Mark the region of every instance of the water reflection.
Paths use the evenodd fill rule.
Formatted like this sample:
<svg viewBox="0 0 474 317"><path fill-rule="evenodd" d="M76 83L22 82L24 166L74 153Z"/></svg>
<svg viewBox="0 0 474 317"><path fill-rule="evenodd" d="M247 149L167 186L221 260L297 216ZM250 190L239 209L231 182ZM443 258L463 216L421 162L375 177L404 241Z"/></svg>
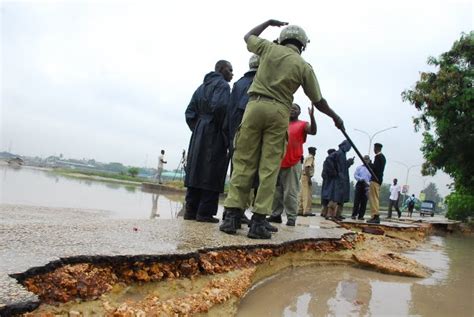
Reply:
<svg viewBox="0 0 474 317"><path fill-rule="evenodd" d="M407 255L435 270L433 275L424 279L395 276L344 266L313 266L287 270L257 286L247 294L240 304L237 316L241 317L252 316L411 316L474 316L473 296L474 292L472 283L474 279L472 267L474 256L474 238L446 237L433 237L419 250L408 252Z"/></svg>
<svg viewBox="0 0 474 317"><path fill-rule="evenodd" d="M183 212L184 193L160 191L143 191L140 186L106 182L64 176L47 170L43 170L26 167L16 170L4 165L0 169L0 203L17 204L62 208L72 208L109 211L110 216L116 218L154 218L167 219L179 217Z"/></svg>
<svg viewBox="0 0 474 317"><path fill-rule="evenodd" d="M152 209L150 217L150 219L160 218L160 214L158 212L158 202L159 194L152 193Z"/></svg>

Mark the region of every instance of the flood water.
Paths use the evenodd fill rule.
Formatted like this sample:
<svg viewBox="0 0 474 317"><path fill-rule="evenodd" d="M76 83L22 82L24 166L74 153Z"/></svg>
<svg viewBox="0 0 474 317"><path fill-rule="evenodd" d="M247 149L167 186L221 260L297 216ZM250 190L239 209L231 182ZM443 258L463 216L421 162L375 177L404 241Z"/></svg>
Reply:
<svg viewBox="0 0 474 317"><path fill-rule="evenodd" d="M177 217L183 207L184 194L164 191L148 192L142 191L140 186L112 183L74 178L60 175L51 171L26 167L15 168L5 165L0 165L0 203L66 208L97 210L106 211L111 218L131 218L135 219L156 218L168 219Z"/></svg>
<svg viewBox="0 0 474 317"><path fill-rule="evenodd" d="M303 317L312 316L474 316L474 239L465 237L449 236L444 237L431 236L423 247L404 254L430 267L434 272L430 277L422 279L389 275L346 266L314 266L292 269L273 277L254 287L245 297L239 306L238 317L265 316Z"/></svg>

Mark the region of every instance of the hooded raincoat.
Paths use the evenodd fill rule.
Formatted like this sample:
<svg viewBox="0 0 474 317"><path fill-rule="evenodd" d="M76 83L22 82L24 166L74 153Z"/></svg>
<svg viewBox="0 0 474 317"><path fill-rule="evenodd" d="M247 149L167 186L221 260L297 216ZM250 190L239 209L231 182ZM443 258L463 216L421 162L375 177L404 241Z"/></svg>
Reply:
<svg viewBox="0 0 474 317"><path fill-rule="evenodd" d="M339 145L339 149L327 158L330 162L328 162L328 173L329 177L325 181L325 183L322 189L322 198L341 204L349 201L350 195L350 182L348 168L353 164L353 160L347 160L346 153L351 150L351 145L346 139Z"/></svg>
<svg viewBox="0 0 474 317"><path fill-rule="evenodd" d="M194 93L185 113L186 121L192 133L189 145L186 169L185 186L219 192L223 192L225 179L228 165L228 155L227 151L229 143L227 126L224 122L229 104L230 92L230 86L221 74L216 72L210 72L205 77L203 82Z"/></svg>

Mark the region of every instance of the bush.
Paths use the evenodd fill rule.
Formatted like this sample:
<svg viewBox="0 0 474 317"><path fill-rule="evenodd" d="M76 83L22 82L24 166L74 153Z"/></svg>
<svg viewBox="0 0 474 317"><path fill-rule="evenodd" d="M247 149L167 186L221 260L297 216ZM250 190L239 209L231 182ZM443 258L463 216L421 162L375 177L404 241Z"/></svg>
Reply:
<svg viewBox="0 0 474 317"><path fill-rule="evenodd" d="M448 209L446 216L449 219L467 221L468 217L474 217L474 195L465 194L461 194L457 192L454 192L446 197L446 202Z"/></svg>
<svg viewBox="0 0 474 317"><path fill-rule="evenodd" d="M128 170L128 174L132 177L136 177L138 175L139 171L140 170L136 167L130 167Z"/></svg>

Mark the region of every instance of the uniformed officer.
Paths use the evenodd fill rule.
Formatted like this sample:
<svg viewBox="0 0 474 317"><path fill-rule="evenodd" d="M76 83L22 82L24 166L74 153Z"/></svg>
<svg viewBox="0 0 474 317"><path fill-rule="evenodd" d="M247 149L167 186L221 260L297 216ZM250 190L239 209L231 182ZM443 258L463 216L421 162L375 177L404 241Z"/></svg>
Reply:
<svg viewBox="0 0 474 317"><path fill-rule="evenodd" d="M249 60L249 70L238 80L234 83L230 97L227 120L229 130L228 134L230 139L229 150L229 156L232 157L233 153L233 143L234 137L241 123L248 101L249 101L248 90L252 83L259 65L259 55L253 54ZM258 186L258 178L256 178L252 186L255 190L255 193L251 190L245 209L251 206ZM242 213L241 223L249 224L250 220ZM233 171L233 167L231 163L231 176ZM223 218L224 220L226 215L224 211Z"/></svg>
<svg viewBox="0 0 474 317"><path fill-rule="evenodd" d="M288 26L281 31L277 44L258 37L269 26L283 26L289 23L271 19L257 26L248 32L244 37L248 50L260 56L260 64L259 69L249 90L250 99L245 112L240 129L236 134L233 162L234 168L230 183L229 192L224 204L227 216L220 227L221 231L230 234L236 233L255 176L258 172L260 183L255 200L251 226L247 237L258 239L271 239L271 233L265 228L265 216L271 213L276 181L280 163L284 153L291 106L293 102L293 95L300 86L316 108L332 118L339 129L344 129L343 120L333 111L322 97L317 79L311 66L303 60L300 55L308 43L308 39L303 29L295 25Z"/></svg>
<svg viewBox="0 0 474 317"><path fill-rule="evenodd" d="M303 170L301 178L301 189L300 196L299 213L303 216L315 216L315 214L311 212L312 204L312 181L311 179L314 175L314 163L316 152L316 147L309 147L308 150L309 155L305 159L303 165Z"/></svg>

